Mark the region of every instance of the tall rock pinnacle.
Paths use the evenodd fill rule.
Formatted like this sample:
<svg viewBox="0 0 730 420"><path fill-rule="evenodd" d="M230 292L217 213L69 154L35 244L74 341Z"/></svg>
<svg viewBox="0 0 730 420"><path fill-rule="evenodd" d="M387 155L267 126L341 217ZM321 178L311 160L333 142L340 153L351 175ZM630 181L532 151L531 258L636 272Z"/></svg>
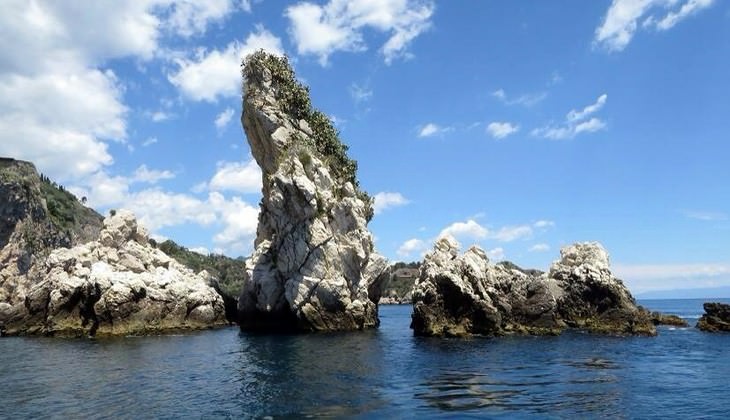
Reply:
<svg viewBox="0 0 730 420"><path fill-rule="evenodd" d="M346 155L347 147L339 141L337 133L328 117L311 106L308 90L298 82L286 58L259 51L248 56L243 63L244 90L242 123L253 155L262 170L263 192L254 253L246 262L246 273L238 306L241 329L248 330L332 331L337 330L355 330L379 326L377 303L382 276L387 264L384 258L374 253L372 236L366 227L373 214L372 199L361 190L355 176L357 164Z"/></svg>

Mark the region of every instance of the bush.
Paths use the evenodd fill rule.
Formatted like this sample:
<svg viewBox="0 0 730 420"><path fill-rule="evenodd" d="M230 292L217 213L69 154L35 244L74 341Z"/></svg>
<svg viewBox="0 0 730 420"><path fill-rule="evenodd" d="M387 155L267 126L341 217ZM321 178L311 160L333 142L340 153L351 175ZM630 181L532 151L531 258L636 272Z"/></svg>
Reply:
<svg viewBox="0 0 730 420"><path fill-rule="evenodd" d="M356 178L357 162L347 156L348 147L339 138L339 133L328 116L312 107L308 88L299 83L289 63L288 58L267 53L262 49L245 58L242 64L242 76L251 85L260 85L261 81L256 78L261 74L271 72L276 99L282 108L295 120L303 119L308 123L312 131L311 141L300 137L296 138L316 151L327 165L331 173L344 182L350 182L355 187L358 197L367 203L366 218L369 222L373 218L372 199L368 194L360 189L360 185Z"/></svg>

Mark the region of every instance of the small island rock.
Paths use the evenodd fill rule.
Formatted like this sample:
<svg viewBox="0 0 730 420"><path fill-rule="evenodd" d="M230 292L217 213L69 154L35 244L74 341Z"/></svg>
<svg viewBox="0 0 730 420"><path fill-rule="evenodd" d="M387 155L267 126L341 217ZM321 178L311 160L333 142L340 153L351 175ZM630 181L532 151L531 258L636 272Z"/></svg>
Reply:
<svg viewBox="0 0 730 420"><path fill-rule="evenodd" d="M373 214L372 199L361 190L355 177L356 163L346 156L347 147L340 142L329 118L311 106L307 89L299 83L285 58L259 51L247 57L244 63L244 96L242 122L253 156L262 169L263 193L254 253L247 259L242 292L238 302L239 322L243 330L335 331L364 329L379 326L377 303L387 263L385 259L374 252L373 239L366 226Z"/></svg>
<svg viewBox="0 0 730 420"><path fill-rule="evenodd" d="M707 302L702 305L706 313L698 320L697 326L700 330L708 332L730 332L730 305L722 303L715 303Z"/></svg>
<svg viewBox="0 0 730 420"><path fill-rule="evenodd" d="M567 327L581 328L597 333L621 335L655 335L656 331L647 311L638 307L623 283L612 275L609 268L608 255L599 243L580 243L561 249L561 259L555 262L547 273L519 269L508 264L491 264L482 248L474 246L459 256L459 245L453 238L443 237L437 241L432 252L426 255L413 294L414 305L411 325L416 335L437 336L465 336L474 334L491 336L510 334L559 334Z"/></svg>

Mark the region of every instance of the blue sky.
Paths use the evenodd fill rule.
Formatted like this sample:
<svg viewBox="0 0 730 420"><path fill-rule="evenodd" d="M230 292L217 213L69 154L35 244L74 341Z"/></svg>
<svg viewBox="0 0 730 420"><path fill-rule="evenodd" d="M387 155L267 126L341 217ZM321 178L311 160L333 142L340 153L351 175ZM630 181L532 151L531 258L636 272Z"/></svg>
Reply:
<svg viewBox="0 0 730 420"><path fill-rule="evenodd" d="M222 0L36 1L3 1L0 30L0 155L30 160L102 213L112 208L130 208L159 238L169 237L191 248L237 256L251 252L260 195L260 174L242 132L239 63L244 54L259 48L288 55L302 81L310 86L314 104L333 118L358 165L362 186L377 198L376 215L370 226L379 251L393 260L417 260L443 232L452 233L465 247L477 242L496 260L507 259L524 266L546 269L558 256L560 247L576 241L599 240L610 252L614 268L634 292L668 289L730 286L730 82L730 4L716 0L494 1L367 0L298 2Z"/></svg>

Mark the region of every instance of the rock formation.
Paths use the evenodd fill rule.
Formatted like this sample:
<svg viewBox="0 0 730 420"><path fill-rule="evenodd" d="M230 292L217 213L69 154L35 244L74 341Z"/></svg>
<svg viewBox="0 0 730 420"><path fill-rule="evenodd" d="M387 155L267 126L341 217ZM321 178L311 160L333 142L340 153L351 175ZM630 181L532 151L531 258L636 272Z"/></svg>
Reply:
<svg viewBox="0 0 730 420"><path fill-rule="evenodd" d="M475 246L459 256L459 245L453 238L445 237L437 241L432 252L425 257L413 295L414 304L411 327L416 335L437 336L462 336L476 334L489 336L511 334L558 334L568 327L583 328L596 333L627 335L654 335L656 331L648 313L638 307L623 283L611 275L607 252L597 243L581 243L561 249L561 259L553 263L548 273L538 275L534 272L522 270L507 264L491 264L483 250Z"/></svg>
<svg viewBox="0 0 730 420"><path fill-rule="evenodd" d="M221 299L208 282L215 283L204 273L197 275L149 244L146 232L138 226L131 212L120 211L106 220L93 210L84 206L70 193L37 172L31 163L0 157L0 334L16 334L79 335L153 333L171 329L203 328L224 323Z"/></svg>
<svg viewBox="0 0 730 420"><path fill-rule="evenodd" d="M652 322L656 325L665 325L677 327L688 327L689 325L687 321L677 315L660 313L661 312L652 312L651 315Z"/></svg>
<svg viewBox="0 0 730 420"><path fill-rule="evenodd" d="M703 304L705 313L698 321L697 326L700 330L708 332L730 332L730 305L721 303L715 303L707 302Z"/></svg>
<svg viewBox="0 0 730 420"><path fill-rule="evenodd" d="M378 326L377 303L382 274L387 265L385 259L374 253L372 236L367 229L367 224L373 213L371 198L360 189L355 176L357 164L346 156L347 147L341 143L328 117L312 108L307 89L298 83L286 59L259 51L246 58L243 68L244 90L242 123L253 155L262 171L263 193L254 253L246 262L247 271L238 304L240 325L243 330L283 330L306 331L354 330Z"/></svg>
<svg viewBox="0 0 730 420"><path fill-rule="evenodd" d="M38 334L71 336L148 334L172 330L205 328L226 324L222 299L208 283L210 279L205 272L196 274L149 244L146 231L138 225L130 211L118 211L115 215L107 218L97 240L69 248L53 249L48 256L34 264L26 274L18 273L13 265L5 266L2 272L2 295L0 299L0 321L6 334Z"/></svg>

